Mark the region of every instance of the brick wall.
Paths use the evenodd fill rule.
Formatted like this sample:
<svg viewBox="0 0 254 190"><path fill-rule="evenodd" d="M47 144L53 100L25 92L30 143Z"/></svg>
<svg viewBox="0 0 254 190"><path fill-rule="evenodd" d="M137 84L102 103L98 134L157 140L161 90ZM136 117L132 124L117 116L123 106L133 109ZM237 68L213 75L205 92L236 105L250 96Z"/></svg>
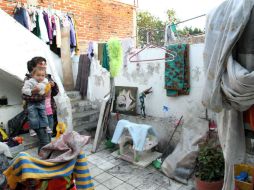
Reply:
<svg viewBox="0 0 254 190"><path fill-rule="evenodd" d="M133 36L133 15L134 7L130 5L125 4L112 0L49 0L38 0L40 6L45 7L50 7L51 5L52 9L59 10L65 12L72 12L78 24L77 29L79 39L79 43L81 51L84 51L88 41L105 41L112 37L117 37L122 38L129 37ZM13 14L13 11L16 5L15 0L0 0L0 8L7 12L9 14ZM26 0L22 0L22 2L26 3Z"/></svg>

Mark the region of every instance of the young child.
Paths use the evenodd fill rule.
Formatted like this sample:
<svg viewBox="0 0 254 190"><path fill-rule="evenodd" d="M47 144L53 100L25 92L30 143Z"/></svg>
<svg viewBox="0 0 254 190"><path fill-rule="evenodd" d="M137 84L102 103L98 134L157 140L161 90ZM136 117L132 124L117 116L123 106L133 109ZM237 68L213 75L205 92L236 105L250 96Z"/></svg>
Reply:
<svg viewBox="0 0 254 190"><path fill-rule="evenodd" d="M51 129L49 127L48 119L46 114L45 105L45 99L39 102L29 102L27 105L28 114L28 118L31 129L33 129L46 128L48 133L52 133ZM32 90L35 88L39 89L39 94L47 96L47 94L45 94L46 85L48 84L48 79L44 78L46 77L46 70L42 68L37 67L35 68L34 68L31 74L32 74L32 78L28 80L26 80L22 89L22 93L29 96L32 96ZM35 133L34 131L30 131L30 135L32 133L36 134Z"/></svg>

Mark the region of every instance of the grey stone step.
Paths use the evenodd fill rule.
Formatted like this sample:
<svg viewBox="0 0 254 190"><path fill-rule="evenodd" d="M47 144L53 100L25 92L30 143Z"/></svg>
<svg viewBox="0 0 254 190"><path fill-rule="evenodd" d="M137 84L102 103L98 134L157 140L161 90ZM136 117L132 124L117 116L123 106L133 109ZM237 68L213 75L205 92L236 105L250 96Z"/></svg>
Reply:
<svg viewBox="0 0 254 190"><path fill-rule="evenodd" d="M81 96L79 91L67 91L66 93L68 97L72 100L81 100Z"/></svg>
<svg viewBox="0 0 254 190"><path fill-rule="evenodd" d="M86 111L79 113L73 113L73 124L74 126L79 125L80 125L80 122L92 121L96 121L98 119L99 115L99 111L97 110L89 110L91 111Z"/></svg>
<svg viewBox="0 0 254 190"><path fill-rule="evenodd" d="M73 129L79 133L82 133L83 131L95 129L97 126L97 121L93 121L95 122L87 122L81 125L73 127L75 128Z"/></svg>
<svg viewBox="0 0 254 190"><path fill-rule="evenodd" d="M88 100L72 100L71 102L72 108L72 112L75 113L80 113L86 111L94 110L98 110L98 106L95 104L94 104Z"/></svg>

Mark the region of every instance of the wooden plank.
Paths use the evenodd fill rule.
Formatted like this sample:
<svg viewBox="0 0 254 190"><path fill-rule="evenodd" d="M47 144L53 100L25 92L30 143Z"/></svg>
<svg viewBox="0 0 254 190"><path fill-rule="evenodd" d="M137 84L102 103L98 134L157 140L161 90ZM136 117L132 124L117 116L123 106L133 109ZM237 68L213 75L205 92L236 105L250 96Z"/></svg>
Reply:
<svg viewBox="0 0 254 190"><path fill-rule="evenodd" d="M92 152L95 153L99 145L101 137L103 133L103 129L105 121L105 110L110 99L110 98L109 94L107 97L105 97L103 101L100 109L100 113L98 123L97 125L95 137L92 149Z"/></svg>

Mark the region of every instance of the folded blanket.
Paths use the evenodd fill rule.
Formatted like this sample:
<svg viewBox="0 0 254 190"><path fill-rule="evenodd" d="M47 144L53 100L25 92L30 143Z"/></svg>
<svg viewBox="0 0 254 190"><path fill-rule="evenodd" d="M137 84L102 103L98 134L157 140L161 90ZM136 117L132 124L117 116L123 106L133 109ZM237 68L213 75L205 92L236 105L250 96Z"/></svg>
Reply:
<svg viewBox="0 0 254 190"><path fill-rule="evenodd" d="M60 163L54 163L45 161L35 158L24 152L20 152L12 164L4 173L7 178L7 182L11 189L15 189L18 182L23 182L29 179L39 179L37 180L46 179L50 179L54 178L67 177L73 174L74 178L76 182L76 186L78 190L94 190L94 187L88 166L87 159L85 156L84 152L82 152L75 158L69 161Z"/></svg>

